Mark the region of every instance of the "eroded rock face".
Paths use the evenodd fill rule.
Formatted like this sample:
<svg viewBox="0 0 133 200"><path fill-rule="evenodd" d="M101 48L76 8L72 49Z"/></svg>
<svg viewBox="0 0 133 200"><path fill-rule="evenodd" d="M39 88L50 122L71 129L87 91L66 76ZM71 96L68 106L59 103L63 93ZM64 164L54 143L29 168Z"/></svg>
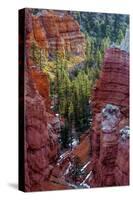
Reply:
<svg viewBox="0 0 133 200"><path fill-rule="evenodd" d="M47 76L39 67L34 66L35 64L31 55L31 46L33 42L40 48L44 50L45 54L49 57L51 57L58 52L64 54L69 52L74 55L84 56L84 49L85 39L80 30L78 23L70 16L66 14L58 13L51 11L46 11L38 15L32 15L32 9L26 9L26 21L25 19L26 27L26 36L25 40L26 50L26 63L27 65L25 74L26 80L25 85L26 91L25 96L26 117L25 125L26 123L25 140L25 190L29 191L48 190L73 188L67 184L62 173L66 170L67 164L68 163L64 163L59 166L57 165L59 145L57 139L61 123L64 123L63 120L59 120L58 116L54 115L50 110L51 102L49 96L49 80ZM86 138L77 149L74 150L73 154L81 156L84 162L88 160L89 138ZM82 149L85 144L86 148Z"/></svg>
<svg viewBox="0 0 133 200"><path fill-rule="evenodd" d="M129 129L127 134L127 128L125 128L124 129L124 133L120 133L121 135L121 137L119 139L118 148L118 152L116 162L115 175L116 185L129 185ZM126 129L126 132L125 130Z"/></svg>
<svg viewBox="0 0 133 200"><path fill-rule="evenodd" d="M92 96L92 104L94 113L102 112L101 111L101 110L107 103L112 104L120 107L121 112L126 115L128 115L129 111L129 55L128 53L117 48L111 48L107 49L105 54L104 61L102 68L101 74L99 79L96 83Z"/></svg>
<svg viewBox="0 0 133 200"><path fill-rule="evenodd" d="M63 55L66 53L70 53L74 55L84 56L85 50L85 39L84 35L80 32L80 28L79 24L75 21L73 17L67 14L67 12L62 12L64 13L53 11L52 10L46 11L46 10L39 15L33 15L32 13L32 9L26 9L26 24L27 28L26 29L29 34L30 31L30 38L32 42L36 42L36 43L40 48L45 49L46 54L50 57L55 56L57 52L61 53Z"/></svg>
<svg viewBox="0 0 133 200"><path fill-rule="evenodd" d="M48 83L45 75L41 73L41 71L34 66L32 67L27 67L25 74L25 88L26 86L25 93L25 149L25 191L45 190L44 186L43 188L44 181L47 181L54 163L58 156L57 136L51 124L53 116L49 122L47 105L49 102L48 91L49 85L45 85ZM51 126L49 129L49 124Z"/></svg>
<svg viewBox="0 0 133 200"><path fill-rule="evenodd" d="M110 48L106 52L100 78L97 82L93 94L92 101L93 113L92 136L92 171L93 177L90 182L91 187L111 186L120 185L129 185L129 129L128 125L129 107L128 100L129 102L129 54L126 52L119 49L114 48Z"/></svg>

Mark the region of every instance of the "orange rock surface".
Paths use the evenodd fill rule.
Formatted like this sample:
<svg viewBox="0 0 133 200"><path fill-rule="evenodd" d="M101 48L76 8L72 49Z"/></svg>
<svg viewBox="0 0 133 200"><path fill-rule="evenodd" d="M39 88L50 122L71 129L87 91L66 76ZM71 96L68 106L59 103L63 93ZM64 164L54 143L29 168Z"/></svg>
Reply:
<svg viewBox="0 0 133 200"><path fill-rule="evenodd" d="M79 157L82 163L82 164L87 162L89 158L89 154L91 149L90 138L91 137L87 136L85 137L84 137L82 141L81 141L79 145L77 145L77 146L74 150L73 148L72 154L73 156L78 157Z"/></svg>
<svg viewBox="0 0 133 200"><path fill-rule="evenodd" d="M51 102L50 99L50 83L47 75L40 70L39 68L35 67L36 68L31 68L31 76L34 81L34 82L36 86L36 88L40 95L44 98L46 109L48 112L50 109Z"/></svg>
<svg viewBox="0 0 133 200"><path fill-rule="evenodd" d="M26 12L26 23L27 29L26 27L27 33L31 34L30 35L30 43L35 42L40 48L45 49L46 54L50 56L55 56L56 52L62 53L63 56L66 53L70 53L73 55L77 55L84 56L85 44L85 39L84 35L80 32L80 28L78 23L74 19L73 17L64 12L65 14L50 10L43 13L39 16L37 16L33 15L31 10L29 8Z"/></svg>

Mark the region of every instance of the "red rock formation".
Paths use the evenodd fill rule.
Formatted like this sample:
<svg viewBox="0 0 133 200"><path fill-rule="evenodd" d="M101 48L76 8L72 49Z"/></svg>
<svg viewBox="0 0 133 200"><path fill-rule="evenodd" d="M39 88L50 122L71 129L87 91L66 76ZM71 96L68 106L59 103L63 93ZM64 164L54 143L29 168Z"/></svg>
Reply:
<svg viewBox="0 0 133 200"><path fill-rule="evenodd" d="M115 176L116 185L120 186L123 185L129 185L129 140L124 140L126 141L120 140L118 144L118 152L116 161Z"/></svg>
<svg viewBox="0 0 133 200"><path fill-rule="evenodd" d="M27 67L25 74L26 79L25 82L25 88L26 86L25 93L25 135L25 191L45 190L44 186L43 188L44 181L47 181L50 174L50 172L53 167L54 161L57 159L58 153L57 136L53 130L51 123L48 119L47 106L48 101L49 103L48 96L48 92L47 88L49 88L46 76L42 74L40 70L35 67Z"/></svg>
<svg viewBox="0 0 133 200"><path fill-rule="evenodd" d="M66 52L70 52L71 54L83 56L84 52L85 41L84 37L80 31L78 23L70 16L51 11L47 11L37 16L32 15L32 10L26 10L26 62L27 66L26 73L26 95L25 99L26 113L25 150L25 190L28 191L42 190L65 189L70 188L64 179L64 173L69 166L69 162L73 157L78 156L81 160L84 163L88 162L90 147L90 139L87 135L76 148L70 153L68 155L61 164L55 165L54 161L58 158L57 130L58 118L51 113L49 109L50 105L49 92L49 82L47 77L40 69L33 66L33 61L30 57L30 51L31 43L34 42L41 48L45 50L49 55L54 54L58 51L64 54ZM120 130L128 125L128 112L129 108L128 103L129 97L128 72L129 62L128 64L129 55L124 51L115 48L107 49L100 78L97 82L93 93L92 106L94 115L93 118L92 151L93 155L92 160L92 165L88 167L88 172L92 170L91 181L89 176L86 180L87 180L91 187L102 186L127 185L129 182L129 139L125 140L121 139ZM112 111L104 116L105 112L101 113L102 109L109 104L116 106L112 114Z"/></svg>
<svg viewBox="0 0 133 200"><path fill-rule="evenodd" d="M96 113L100 111L107 103L109 103L120 106L122 111L126 114L128 114L129 104L129 57L128 53L119 49L115 48L109 48L111 49L107 49L105 56L101 74L100 78L97 82L92 95L93 96L92 101L93 107L93 111Z"/></svg>
<svg viewBox="0 0 133 200"><path fill-rule="evenodd" d="M77 188L77 186L73 183L70 171L72 167L73 163L76 157L77 158L80 160L80 164L83 166L84 170L89 173L90 171L90 161L88 161L90 149L90 138L89 136L85 134L82 139L82 140L79 145L76 146L71 150L66 151L65 153L60 156L60 158L52 171L51 175L49 180L52 182L56 183L60 185L61 184L68 188L66 189L73 188ZM85 177L81 176L78 184L82 183L84 178Z"/></svg>
<svg viewBox="0 0 133 200"><path fill-rule="evenodd" d="M36 16L32 14L32 10L27 8L26 13L26 22L28 34L30 31L30 40L31 42L35 42L40 48L45 49L46 54L48 53L49 56L53 56L58 52L63 54L64 56L65 52L68 52L75 55L85 56L84 55L85 43L85 39L84 35L80 32L80 28L78 23L75 21L73 17L64 12L66 14L55 12L57 11L48 11L42 12L40 16Z"/></svg>
<svg viewBox="0 0 133 200"><path fill-rule="evenodd" d="M128 53L119 49L113 48L109 48L106 52L102 69L101 75L95 86L92 99L93 116L92 135L92 167L93 177L90 183L91 187L111 186L120 185L129 185L129 140L127 136L127 130L125 135L121 137L121 130L123 130L125 126L128 126L129 104L129 57Z"/></svg>
<svg viewBox="0 0 133 200"><path fill-rule="evenodd" d="M36 67L32 67L30 71L31 71L31 77L33 81L34 79L34 83L36 86L36 88L39 93L39 95L43 97L44 98L46 110L50 112L50 107L51 103L50 96L50 83L47 75L40 70L40 69Z"/></svg>
<svg viewBox="0 0 133 200"><path fill-rule="evenodd" d="M45 47L46 51L48 47L48 43L45 30L43 27L43 26L40 22L39 18L36 16L32 16L32 22L33 32L34 38L38 45L42 48L43 48Z"/></svg>
<svg viewBox="0 0 133 200"><path fill-rule="evenodd" d="M62 176L55 178L54 173L57 168L58 173L58 177L61 171L63 175L64 170L68 167L65 163L60 167L65 169L59 171L55 161L58 156L58 148L57 137L59 125L59 121L58 117L51 113L50 108L51 102L49 96L49 80L46 74L41 71L39 67L35 67L32 59L30 56L30 51L32 42L34 42L42 49L50 53L57 51L63 52L66 51L70 51L71 53L83 55L83 50L84 36L80 32L79 26L75 20L71 17L67 15L62 17L63 16L58 15L51 11L47 12L40 16L36 16L32 15L32 9L26 9L26 21L25 19L26 27L26 36L25 40L26 50L26 68L25 75L26 79L25 84L26 91L25 95L25 108L26 117L25 125L26 123L25 138L25 190L28 191L49 190L60 189L66 189L70 188L63 178ZM80 146L74 150L74 154L80 154L80 155L85 163L88 156L88 152L89 146L88 137L81 143L81 147L83 146L82 144L86 144L86 148L81 150ZM81 45L79 49L79 44Z"/></svg>

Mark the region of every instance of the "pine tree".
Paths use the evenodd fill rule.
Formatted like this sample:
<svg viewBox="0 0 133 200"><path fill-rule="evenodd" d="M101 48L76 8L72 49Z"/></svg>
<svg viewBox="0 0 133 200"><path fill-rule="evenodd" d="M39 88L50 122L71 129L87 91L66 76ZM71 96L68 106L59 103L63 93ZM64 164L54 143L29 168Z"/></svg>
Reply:
<svg viewBox="0 0 133 200"><path fill-rule="evenodd" d="M110 38L109 37L105 37L105 39L104 37L101 43L101 52L102 56L104 56L105 50L109 47L110 43Z"/></svg>
<svg viewBox="0 0 133 200"><path fill-rule="evenodd" d="M98 67L100 67L102 62L102 56L100 50L97 50L96 55L97 68Z"/></svg>
<svg viewBox="0 0 133 200"><path fill-rule="evenodd" d="M91 40L87 33L85 34L86 42L85 54L86 56L86 62L88 63L90 58L91 46Z"/></svg>
<svg viewBox="0 0 133 200"><path fill-rule="evenodd" d="M119 46L121 42L124 37L124 35L121 29L120 29L118 33L118 34L116 42Z"/></svg>
<svg viewBox="0 0 133 200"><path fill-rule="evenodd" d="M69 141L70 143L69 134L69 129L67 120L65 120L64 126L61 127L60 137L61 141L61 145L62 149L66 148L65 149L69 147Z"/></svg>

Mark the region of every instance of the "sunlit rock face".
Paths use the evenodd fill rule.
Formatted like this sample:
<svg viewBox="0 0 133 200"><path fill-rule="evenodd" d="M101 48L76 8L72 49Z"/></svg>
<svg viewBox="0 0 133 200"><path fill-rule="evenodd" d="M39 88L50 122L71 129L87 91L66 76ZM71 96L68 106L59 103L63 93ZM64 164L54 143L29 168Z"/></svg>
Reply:
<svg viewBox="0 0 133 200"><path fill-rule="evenodd" d="M27 9L26 12L26 22L27 32L31 34L29 36L30 42L35 42L40 48L44 49L46 54L48 58L52 58L57 55L56 54L57 52L61 53L62 57L65 53L69 53L76 56L77 55L83 57L84 57L85 49L85 38L84 34L80 32L80 27L77 21L65 11L63 12L52 11L52 10L43 11L36 15L34 14L33 13L32 9Z"/></svg>
<svg viewBox="0 0 133 200"><path fill-rule="evenodd" d="M122 185L129 185L129 122L128 118L129 114L129 54L125 51L121 50L117 48L111 48L106 51L99 80L96 83L92 96L93 121L92 124L92 137L91 141L92 147L92 178L90 182L91 187L111 186Z"/></svg>
<svg viewBox="0 0 133 200"><path fill-rule="evenodd" d="M57 136L54 129L51 123L55 116L51 116L50 122L48 115L49 115L47 107L49 103L48 96L48 91L49 85L48 85L47 77L37 68L34 66L32 67L27 67L25 74L25 111L26 109L25 116L25 190L28 191L45 190L44 184L44 180L47 181L54 164L58 156L58 151ZM48 124L52 126L49 127Z"/></svg>

